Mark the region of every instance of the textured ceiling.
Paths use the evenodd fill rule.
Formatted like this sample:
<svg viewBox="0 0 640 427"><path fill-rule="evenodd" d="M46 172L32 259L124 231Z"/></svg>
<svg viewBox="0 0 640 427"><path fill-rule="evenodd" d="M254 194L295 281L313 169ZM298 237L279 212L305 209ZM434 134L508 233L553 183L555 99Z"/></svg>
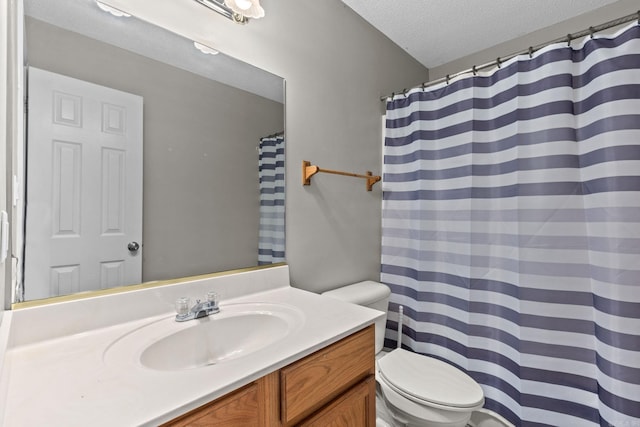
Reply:
<svg viewBox="0 0 640 427"><path fill-rule="evenodd" d="M428 68L435 67L557 23L612 3L617 0L395 0L342 0L343 2L421 63Z"/></svg>

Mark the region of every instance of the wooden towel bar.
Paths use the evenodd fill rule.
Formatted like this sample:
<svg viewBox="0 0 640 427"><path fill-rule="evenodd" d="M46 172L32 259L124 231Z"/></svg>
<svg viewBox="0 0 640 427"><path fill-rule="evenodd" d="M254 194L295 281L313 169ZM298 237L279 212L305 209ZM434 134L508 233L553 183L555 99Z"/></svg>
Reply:
<svg viewBox="0 0 640 427"><path fill-rule="evenodd" d="M367 179L366 187L367 191L371 191L374 184L382 179L380 176L373 175L371 171L367 171L365 175L327 169L322 169L316 165L312 165L309 161L302 161L303 185L310 185L312 176L320 172L354 177Z"/></svg>

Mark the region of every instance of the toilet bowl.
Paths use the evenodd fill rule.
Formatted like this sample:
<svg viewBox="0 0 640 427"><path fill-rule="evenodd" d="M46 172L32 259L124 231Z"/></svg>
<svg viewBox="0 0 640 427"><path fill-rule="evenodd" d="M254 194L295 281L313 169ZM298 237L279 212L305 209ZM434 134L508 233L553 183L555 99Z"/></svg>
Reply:
<svg viewBox="0 0 640 427"><path fill-rule="evenodd" d="M460 370L440 360L398 348L387 353L382 351L386 324L386 316L376 323L376 374L377 392L387 411L393 419L395 425L411 427L463 427L467 425L473 411L482 407L484 403L484 396L481 388L472 378ZM390 290L386 285L371 281L365 281L322 293L329 297L365 306L387 312Z"/></svg>
<svg viewBox="0 0 640 427"><path fill-rule="evenodd" d="M473 411L482 407L484 400L482 389L473 379L463 372L448 364L439 360L402 349L396 349L377 360L376 379L384 401L395 419L408 426L441 426L462 427L467 424Z"/></svg>

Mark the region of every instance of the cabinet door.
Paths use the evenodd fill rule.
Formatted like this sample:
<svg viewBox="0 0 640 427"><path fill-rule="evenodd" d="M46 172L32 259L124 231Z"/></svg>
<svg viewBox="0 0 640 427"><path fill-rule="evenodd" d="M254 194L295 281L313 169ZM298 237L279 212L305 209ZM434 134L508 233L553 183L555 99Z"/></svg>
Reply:
<svg viewBox="0 0 640 427"><path fill-rule="evenodd" d="M163 425L174 427L203 427L207 426L226 427L271 427L279 424L278 416L278 402L277 398L278 388L278 372L268 375L258 380L207 404Z"/></svg>
<svg viewBox="0 0 640 427"><path fill-rule="evenodd" d="M374 373L374 326L373 325L282 369L280 377L281 397L281 412L283 425L288 426L295 425L361 381Z"/></svg>
<svg viewBox="0 0 640 427"><path fill-rule="evenodd" d="M375 427L376 414L375 411L375 380L373 376L349 390L315 415L299 425L302 427Z"/></svg>

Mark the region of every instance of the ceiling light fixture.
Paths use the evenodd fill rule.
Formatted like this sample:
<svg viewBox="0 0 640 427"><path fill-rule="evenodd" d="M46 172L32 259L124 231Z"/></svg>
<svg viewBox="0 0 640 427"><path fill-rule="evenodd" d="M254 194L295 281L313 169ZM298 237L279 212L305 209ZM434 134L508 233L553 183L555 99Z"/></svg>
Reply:
<svg viewBox="0 0 640 427"><path fill-rule="evenodd" d="M220 52L219 51L202 44L194 41L194 45L196 49L205 54L216 55Z"/></svg>
<svg viewBox="0 0 640 427"><path fill-rule="evenodd" d="M113 15L113 16L120 17L130 17L131 15L118 9L105 4L102 2L98 0L96 0L96 3L100 9Z"/></svg>
<svg viewBox="0 0 640 427"><path fill-rule="evenodd" d="M244 16L255 19L261 18L265 16L264 10L261 6L259 0L224 0L225 5L235 12Z"/></svg>
<svg viewBox="0 0 640 427"><path fill-rule="evenodd" d="M248 22L249 18L256 19L260 18L264 16L264 10L260 5L258 0L194 0L199 3L235 22L238 23L244 24Z"/></svg>

